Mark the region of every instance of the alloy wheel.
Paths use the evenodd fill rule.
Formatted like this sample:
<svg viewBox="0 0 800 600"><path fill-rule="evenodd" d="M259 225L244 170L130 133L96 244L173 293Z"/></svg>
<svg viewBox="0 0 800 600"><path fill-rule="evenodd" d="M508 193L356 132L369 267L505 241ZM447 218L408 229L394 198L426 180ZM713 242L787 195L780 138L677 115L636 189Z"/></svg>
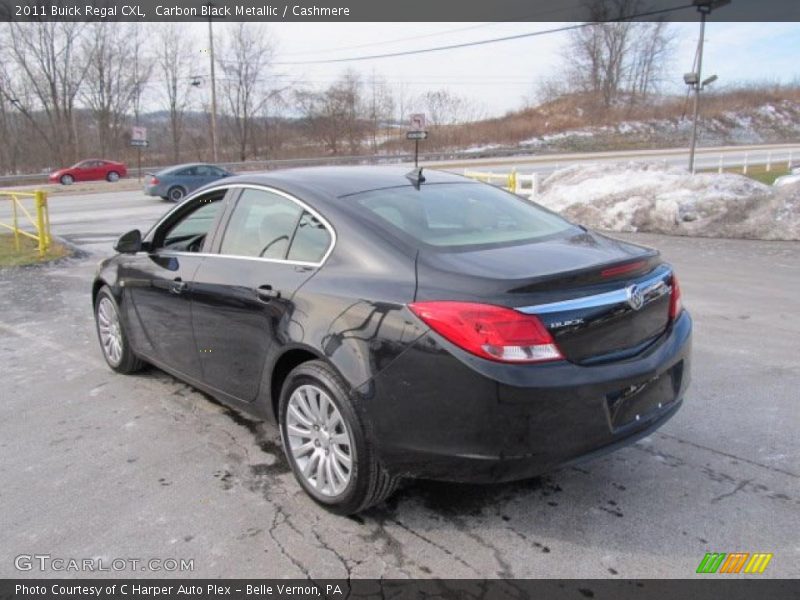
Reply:
<svg viewBox="0 0 800 600"><path fill-rule="evenodd" d="M353 440L346 424L339 410L325 391L314 385L305 384L296 388L290 397L286 411L286 434L288 438L288 445L299 473L308 485L324 496L329 497L339 496L346 490L353 472Z"/></svg>
<svg viewBox="0 0 800 600"><path fill-rule="evenodd" d="M123 347L122 333L117 312L113 304L109 298L103 296L98 303L97 316L98 329L102 347L104 353L109 362L116 366L119 365L122 359Z"/></svg>

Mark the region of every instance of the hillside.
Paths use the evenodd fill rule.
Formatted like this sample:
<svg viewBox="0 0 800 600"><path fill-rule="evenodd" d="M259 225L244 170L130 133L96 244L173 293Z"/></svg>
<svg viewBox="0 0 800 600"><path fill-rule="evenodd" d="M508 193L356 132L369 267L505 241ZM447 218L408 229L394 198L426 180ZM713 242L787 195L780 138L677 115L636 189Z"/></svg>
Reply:
<svg viewBox="0 0 800 600"><path fill-rule="evenodd" d="M688 142L692 124L692 102L684 97L662 97L645 106L616 106L606 110L593 109L590 99L577 95L571 95L500 117L472 123L440 128L432 132L425 149L468 149L480 153L497 151L502 148L518 148L533 151L583 151L683 146ZM717 145L792 142L800 139L800 86L746 89L703 95L698 139L701 145Z"/></svg>

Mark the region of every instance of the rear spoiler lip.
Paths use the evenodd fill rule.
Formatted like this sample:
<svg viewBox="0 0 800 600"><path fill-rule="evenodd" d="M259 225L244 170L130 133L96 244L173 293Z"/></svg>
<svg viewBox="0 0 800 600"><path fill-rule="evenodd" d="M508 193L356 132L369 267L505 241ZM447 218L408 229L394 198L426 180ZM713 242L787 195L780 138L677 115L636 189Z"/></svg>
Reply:
<svg viewBox="0 0 800 600"><path fill-rule="evenodd" d="M634 284L606 292L548 303L516 308L517 311L527 314L547 314L603 307L628 302L634 288L644 296L644 302L648 303L672 292L672 268L667 266L656 274Z"/></svg>

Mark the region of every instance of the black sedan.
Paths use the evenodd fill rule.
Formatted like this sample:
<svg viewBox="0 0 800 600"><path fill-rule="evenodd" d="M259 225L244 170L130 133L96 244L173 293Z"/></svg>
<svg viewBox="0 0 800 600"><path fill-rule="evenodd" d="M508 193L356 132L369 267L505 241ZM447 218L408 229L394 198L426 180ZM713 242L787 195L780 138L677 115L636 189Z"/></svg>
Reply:
<svg viewBox="0 0 800 600"><path fill-rule="evenodd" d="M92 290L98 335L109 367L126 374L149 362L242 411L278 422L286 455L302 488L317 502L340 514L357 512L388 497L402 477L488 482L525 478L630 443L659 427L678 410L689 381L691 320L682 306L678 280L657 251L599 235L501 189L443 172L371 167L301 169L230 178L203 188L170 211L143 237L137 229L122 236L115 247L120 254L101 263Z"/></svg>

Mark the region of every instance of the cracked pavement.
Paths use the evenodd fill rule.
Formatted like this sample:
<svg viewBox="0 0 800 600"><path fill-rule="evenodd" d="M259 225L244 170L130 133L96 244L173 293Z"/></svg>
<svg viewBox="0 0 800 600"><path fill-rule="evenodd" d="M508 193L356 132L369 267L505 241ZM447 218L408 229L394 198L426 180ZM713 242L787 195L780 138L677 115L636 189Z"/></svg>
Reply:
<svg viewBox="0 0 800 600"><path fill-rule="evenodd" d="M95 265L121 231L151 223L169 206L132 192L51 199L52 231L80 245L89 255L48 266L0 271L0 363L2 367L2 401L0 405L0 529L3 533L0 577L59 576L60 572L17 572L12 561L17 554L48 553L55 557L194 558L193 573L118 572L120 576L383 578L426 577L458 578L531 577L602 578L691 577L705 552L774 552L764 577L800 577L800 458L797 431L800 420L800 244L678 238L630 234L624 238L659 247L680 273L685 303L695 318L693 381L683 408L660 431L616 453L530 481L488 486L410 482L384 504L353 518L335 517L316 506L296 484L281 451L274 426L252 422L153 367L133 376L114 375L103 362L93 327L89 291Z"/></svg>

